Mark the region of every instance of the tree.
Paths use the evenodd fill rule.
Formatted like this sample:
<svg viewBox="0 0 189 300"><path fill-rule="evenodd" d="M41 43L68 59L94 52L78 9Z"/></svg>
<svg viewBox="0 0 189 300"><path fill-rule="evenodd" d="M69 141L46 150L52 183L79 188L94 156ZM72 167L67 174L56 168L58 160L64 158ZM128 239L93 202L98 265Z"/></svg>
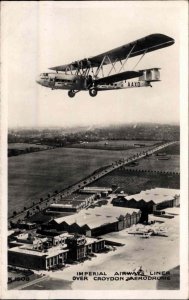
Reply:
<svg viewBox="0 0 189 300"><path fill-rule="evenodd" d="M26 214L26 218L28 218L30 215L30 211L28 210Z"/></svg>
<svg viewBox="0 0 189 300"><path fill-rule="evenodd" d="M15 222L14 224L11 220L10 223L11 228L15 228L16 227L15 224Z"/></svg>

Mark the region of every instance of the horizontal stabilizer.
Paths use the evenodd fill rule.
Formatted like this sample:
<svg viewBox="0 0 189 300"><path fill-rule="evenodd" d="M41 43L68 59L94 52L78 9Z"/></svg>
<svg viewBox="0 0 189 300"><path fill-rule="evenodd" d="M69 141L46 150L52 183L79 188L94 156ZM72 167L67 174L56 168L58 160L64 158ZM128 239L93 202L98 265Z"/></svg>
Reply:
<svg viewBox="0 0 189 300"><path fill-rule="evenodd" d="M158 67L153 67L155 68L150 68L146 69L138 70L138 72L151 71L157 71L162 69Z"/></svg>
<svg viewBox="0 0 189 300"><path fill-rule="evenodd" d="M142 72L142 76L139 77L139 81L145 81L150 82L159 81L160 79L160 68L153 68L149 69L141 70L138 72Z"/></svg>

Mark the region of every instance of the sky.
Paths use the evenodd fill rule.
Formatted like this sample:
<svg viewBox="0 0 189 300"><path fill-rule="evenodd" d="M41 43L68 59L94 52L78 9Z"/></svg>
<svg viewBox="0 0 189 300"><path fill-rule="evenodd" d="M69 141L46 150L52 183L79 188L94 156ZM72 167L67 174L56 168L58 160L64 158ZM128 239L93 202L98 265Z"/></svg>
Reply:
<svg viewBox="0 0 189 300"><path fill-rule="evenodd" d="M69 2L47 1L10 2L2 1L2 51L3 75L2 79L3 89L3 100L8 106L8 127L17 127L100 125L146 122L169 123L179 123L180 83L180 59L181 39L183 28L184 12L186 8L184 1L136 1L132 2L126 1ZM67 91L59 90L52 90L38 85L35 80L40 73L48 71L49 67L65 64L77 60L96 55L153 33L162 33L175 39L175 45L145 55L137 68L161 67L161 82L154 83L152 88L140 88L124 90L99 92L97 96L93 98L86 92L77 93L74 98L68 98ZM135 59L131 59L127 66L128 70L134 66Z"/></svg>

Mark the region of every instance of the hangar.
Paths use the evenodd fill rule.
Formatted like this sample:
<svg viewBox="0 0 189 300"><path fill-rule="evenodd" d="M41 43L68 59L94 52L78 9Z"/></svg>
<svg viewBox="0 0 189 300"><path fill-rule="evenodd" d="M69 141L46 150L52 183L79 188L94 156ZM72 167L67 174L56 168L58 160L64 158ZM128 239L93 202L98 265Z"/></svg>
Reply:
<svg viewBox="0 0 189 300"><path fill-rule="evenodd" d="M112 192L112 188L108 187L100 187L90 186L86 186L80 190L80 193L91 194L95 193L96 194L100 195L101 196L106 196L110 193Z"/></svg>
<svg viewBox="0 0 189 300"><path fill-rule="evenodd" d="M140 220L141 216L141 211L138 209L117 207L113 206L102 206L80 211L79 213L73 215L55 219L49 222L49 228L54 228L58 230L62 230L67 231L71 233L77 233L84 234L87 236L97 236L111 232L115 231L119 231L125 228L132 226L133 224L137 224Z"/></svg>
<svg viewBox="0 0 189 300"><path fill-rule="evenodd" d="M50 212L56 213L69 212L77 212L82 209L88 206L93 203L96 195L91 193L88 195L75 193L73 194L60 199L58 202L59 203L54 203L50 205L47 211Z"/></svg>
<svg viewBox="0 0 189 300"><path fill-rule="evenodd" d="M180 190L176 189L162 188L153 188L155 189L144 190L146 191L141 191L140 193L128 196L123 196L125 197L120 196L112 200L112 204L115 206L134 208L138 208L142 211L147 211L145 212L151 213L154 211L170 207L178 206L180 202Z"/></svg>

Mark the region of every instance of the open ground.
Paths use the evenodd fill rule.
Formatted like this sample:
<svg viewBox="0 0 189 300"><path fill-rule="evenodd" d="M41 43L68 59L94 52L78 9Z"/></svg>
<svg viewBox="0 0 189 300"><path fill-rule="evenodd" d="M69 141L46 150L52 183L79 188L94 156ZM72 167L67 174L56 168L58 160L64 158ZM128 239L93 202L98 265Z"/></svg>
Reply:
<svg viewBox="0 0 189 300"><path fill-rule="evenodd" d="M9 211L9 217L13 212L15 210L20 211L24 206L26 207L30 206L33 202L39 202L40 197L47 197L48 193L54 193L55 189L59 191L81 180L92 173L99 168L110 164L114 161L123 158L129 158L141 150L136 148L136 149L120 151L112 151L88 149L81 149L60 148L47 151L42 151L14 157L9 157L8 162L8 189ZM149 149L151 147L144 147L143 150Z"/></svg>
<svg viewBox="0 0 189 300"><path fill-rule="evenodd" d="M143 141L139 140L102 140L104 141L88 142L84 142L70 145L72 146L70 147L77 148L93 149L110 150L122 150L133 149L137 147L137 144L140 149L139 144L140 146L141 144L141 149L143 149L143 147L142 145L149 146L154 146L161 143L161 141L155 141L147 140Z"/></svg>
<svg viewBox="0 0 189 300"><path fill-rule="evenodd" d="M23 150L29 148L34 148L32 147L36 148L45 149L52 148L46 145L37 144L27 143L9 143L8 145L8 149L14 149Z"/></svg>
<svg viewBox="0 0 189 300"><path fill-rule="evenodd" d="M157 171L170 172L180 172L180 156L178 155L171 155L167 158L169 159L162 159L159 157L155 155L151 156L146 159L144 159L140 160L139 165L132 167L132 169L143 170ZM127 166L127 170L128 169L131 167Z"/></svg>
<svg viewBox="0 0 189 300"><path fill-rule="evenodd" d="M107 175L106 175L95 182L96 186L109 186L113 185L113 184L118 186L120 191L122 190L126 193L131 194L139 193L140 191L157 187L171 188L175 188L179 189L180 187L180 180L179 175L161 174L157 173L143 172L123 170L116 170L111 173Z"/></svg>
<svg viewBox="0 0 189 300"><path fill-rule="evenodd" d="M8 164L8 185L9 215L10 217L15 210L19 211L26 207L30 206L34 202L39 202L39 198L46 198L48 194L52 194L57 190L59 191L72 185L88 176L99 168L109 165L114 161L123 158L127 158L132 156L141 151L149 149L151 147L145 147L141 149L137 148L122 151L118 151L87 149L59 148L46 151L32 153L15 157L9 157ZM127 170L120 171L118 170L107 175L95 182L95 185L103 185L108 186L116 184L125 189L129 193L134 193L146 188L150 188L155 186L179 188L179 177L174 175L141 173L127 172ZM154 171L158 168L163 171L171 171L175 170L179 171L179 155L170 155L171 159L161 161L157 159L156 155L139 161L139 165L131 169L140 168ZM174 145L168 151L178 150L178 145L176 149Z"/></svg>

